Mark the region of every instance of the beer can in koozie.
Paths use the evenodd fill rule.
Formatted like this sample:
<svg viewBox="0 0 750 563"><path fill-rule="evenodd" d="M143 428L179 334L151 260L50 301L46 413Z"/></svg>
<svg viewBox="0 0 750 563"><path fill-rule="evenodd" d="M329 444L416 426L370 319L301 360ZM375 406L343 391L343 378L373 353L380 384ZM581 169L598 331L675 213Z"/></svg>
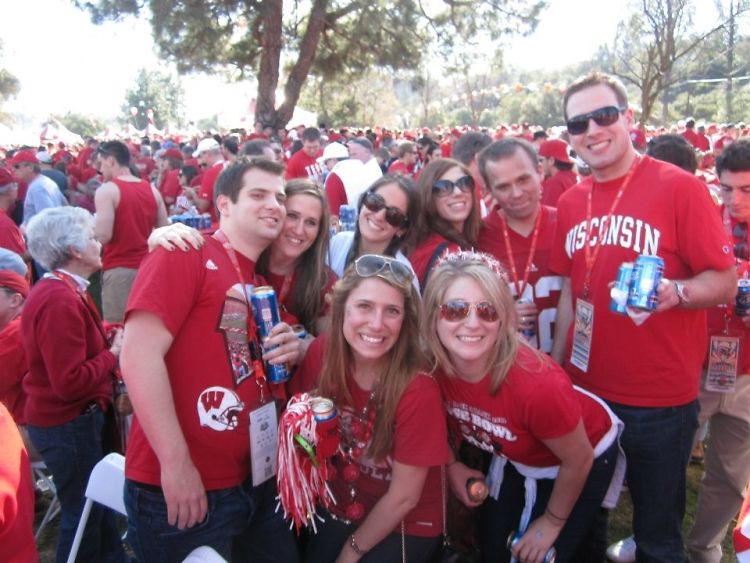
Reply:
<svg viewBox="0 0 750 563"><path fill-rule="evenodd" d="M514 531L509 534L506 544L506 547L510 550L522 539L523 534L519 532ZM556 551L554 547L551 547L547 552L543 560L543 563L555 563L556 559Z"/></svg>
<svg viewBox="0 0 750 563"><path fill-rule="evenodd" d="M251 296L251 301L255 320L257 327L259 337L264 345L263 349L267 352L273 349L265 344L266 339L268 338L273 327L280 322L280 315L277 298L274 289L269 286L261 286L253 288ZM282 383L290 379L290 373L284 364L270 364L266 362L266 378L271 383Z"/></svg>
<svg viewBox="0 0 750 563"><path fill-rule="evenodd" d="M657 256L640 255L636 260L633 270L627 304L628 306L640 309L652 311L656 309L658 299L657 290L663 274L664 268L664 263L663 259Z"/></svg>
<svg viewBox="0 0 750 563"><path fill-rule="evenodd" d="M750 279L743 278L738 280L738 287L735 302L735 312L737 316L744 317L750 312Z"/></svg>
<svg viewBox="0 0 750 563"><path fill-rule="evenodd" d="M634 265L632 262L625 262L619 267L614 289L621 291L627 298L630 288ZM620 305L613 298L610 303L610 311L623 315L627 315L626 304Z"/></svg>
<svg viewBox="0 0 750 563"><path fill-rule="evenodd" d="M337 416L337 411L335 405L331 399L322 397L318 397L311 400L311 408L315 419L318 423L330 420Z"/></svg>

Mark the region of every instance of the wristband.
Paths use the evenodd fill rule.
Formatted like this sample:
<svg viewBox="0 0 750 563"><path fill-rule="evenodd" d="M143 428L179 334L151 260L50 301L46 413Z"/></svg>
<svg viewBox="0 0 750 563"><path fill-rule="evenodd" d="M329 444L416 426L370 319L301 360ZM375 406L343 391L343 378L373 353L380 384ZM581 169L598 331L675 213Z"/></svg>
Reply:
<svg viewBox="0 0 750 563"><path fill-rule="evenodd" d="M546 507L545 510L546 513L553 518L561 522L567 522L567 518L562 518L554 514L549 508L550 507Z"/></svg>

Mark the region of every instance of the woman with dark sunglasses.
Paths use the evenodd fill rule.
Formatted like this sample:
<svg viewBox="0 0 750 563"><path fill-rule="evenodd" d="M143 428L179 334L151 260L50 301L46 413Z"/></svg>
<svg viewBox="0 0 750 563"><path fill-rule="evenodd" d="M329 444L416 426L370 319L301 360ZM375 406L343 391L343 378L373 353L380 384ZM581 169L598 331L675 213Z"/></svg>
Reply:
<svg viewBox="0 0 750 563"><path fill-rule="evenodd" d="M512 547L512 553L521 563L540 563L553 546L559 562L604 561L606 541L606 520L602 505L613 507L623 477L613 478L616 467L624 473L624 466L618 463L620 422L602 401L574 387L563 369L535 350L518 333L514 303L499 263L484 253L462 252L447 255L432 273L424 295L423 337L445 402L452 445L457 448L463 441L491 455L487 476L466 466L456 456L448 468L448 479L455 494L467 507L479 507L478 537L483 562L507 562L512 556L505 544L510 534L517 531L522 538ZM467 493L467 479L486 478L490 496L483 501L472 500Z"/></svg>
<svg viewBox="0 0 750 563"><path fill-rule="evenodd" d="M366 254L355 260L335 286L332 296L331 331L314 341L296 375L296 382L302 391L316 387L320 395L335 400L340 423L340 449L331 461L334 471L329 484L336 501L307 546L305 563L351 562L396 563L405 559L411 563L428 561L439 545L443 517L440 467L448 460L445 417L437 384L432 377L420 371L423 365L419 344L419 320L420 298L412 283L413 274L410 267L391 257Z"/></svg>
<svg viewBox="0 0 750 563"><path fill-rule="evenodd" d="M386 175L374 182L361 197L358 204L358 218L355 231L346 231L336 234L331 240L329 256L329 265L339 278L347 268L358 256L369 253L395 257L399 261L411 267L410 263L405 254L412 239L412 233L419 214L419 200L412 181L404 176L398 175ZM415 287L419 290L418 280L414 278Z"/></svg>
<svg viewBox="0 0 750 563"><path fill-rule="evenodd" d="M460 162L450 159L439 159L429 163L421 172L417 184L417 190L421 203L422 212L414 234L416 245L409 258L422 288L424 287L431 271L442 254L459 250L467 250L476 246L480 223L480 213L476 201L475 183L468 169Z"/></svg>

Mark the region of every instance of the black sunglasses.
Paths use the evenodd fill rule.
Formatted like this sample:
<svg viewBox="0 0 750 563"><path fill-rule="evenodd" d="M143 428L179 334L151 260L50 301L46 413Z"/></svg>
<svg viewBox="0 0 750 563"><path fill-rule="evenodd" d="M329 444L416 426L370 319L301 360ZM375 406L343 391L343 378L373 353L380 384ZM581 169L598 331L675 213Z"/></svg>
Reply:
<svg viewBox="0 0 750 563"><path fill-rule="evenodd" d="M361 277L387 277L390 273L392 280L403 287L409 287L412 283L414 274L410 267L394 258L386 256L371 254L367 254L361 256L355 260L354 265L356 273Z"/></svg>
<svg viewBox="0 0 750 563"><path fill-rule="evenodd" d="M376 213L383 209L386 209L385 218L387 223L396 228L405 228L408 224L408 219L398 208L391 206L387 206L383 197L375 192L366 192L363 201L363 205L371 212Z"/></svg>
<svg viewBox="0 0 750 563"><path fill-rule="evenodd" d="M475 186L474 179L470 176L466 175L461 177L455 181L444 179L436 180L433 185L432 192L436 197L445 197L452 194L457 187L461 192L468 193L472 192Z"/></svg>
<svg viewBox="0 0 750 563"><path fill-rule="evenodd" d="M566 123L567 131L572 135L578 135L583 134L589 129L589 122L592 118L600 127L609 126L615 123L619 118L620 114L624 113L628 109L614 106L607 106L588 113L572 117Z"/></svg>

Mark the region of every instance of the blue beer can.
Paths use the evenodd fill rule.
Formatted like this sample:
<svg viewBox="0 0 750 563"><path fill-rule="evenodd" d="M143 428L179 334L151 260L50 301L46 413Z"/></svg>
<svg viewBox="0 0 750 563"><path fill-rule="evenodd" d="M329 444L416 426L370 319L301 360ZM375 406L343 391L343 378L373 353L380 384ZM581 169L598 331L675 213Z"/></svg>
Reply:
<svg viewBox="0 0 750 563"><path fill-rule="evenodd" d="M640 255L636 260L633 270L627 304L628 306L640 309L652 311L656 309L658 299L657 290L663 274L664 268L664 263L663 259L657 256Z"/></svg>
<svg viewBox="0 0 750 563"><path fill-rule="evenodd" d="M521 532L514 531L509 534L506 544L506 547L510 550L520 541L523 535ZM547 552L543 560L543 563L555 563L556 559L556 551L554 547L551 547Z"/></svg>
<svg viewBox="0 0 750 563"><path fill-rule="evenodd" d="M735 313L737 316L744 317L750 312L750 279L743 278L738 280L738 287L735 302Z"/></svg>
<svg viewBox="0 0 750 563"><path fill-rule="evenodd" d="M252 289L251 300L253 312L259 336L262 343L265 343L273 327L280 322L280 313L277 298L274 289L270 286L259 286ZM266 362L266 377L269 383L282 383L290 379L290 373L284 364L270 364ZM264 345L264 350L269 351L273 349Z"/></svg>
<svg viewBox="0 0 750 563"><path fill-rule="evenodd" d="M354 231L356 228L357 211L355 207L350 205L341 205L339 211L339 219L340 231Z"/></svg>
<svg viewBox="0 0 750 563"><path fill-rule="evenodd" d="M618 290L626 296L626 300L629 293L634 266L633 262L625 262L619 267L614 289ZM623 315L627 315L626 305L621 305L616 301L613 298L610 303L610 310L615 313Z"/></svg>

